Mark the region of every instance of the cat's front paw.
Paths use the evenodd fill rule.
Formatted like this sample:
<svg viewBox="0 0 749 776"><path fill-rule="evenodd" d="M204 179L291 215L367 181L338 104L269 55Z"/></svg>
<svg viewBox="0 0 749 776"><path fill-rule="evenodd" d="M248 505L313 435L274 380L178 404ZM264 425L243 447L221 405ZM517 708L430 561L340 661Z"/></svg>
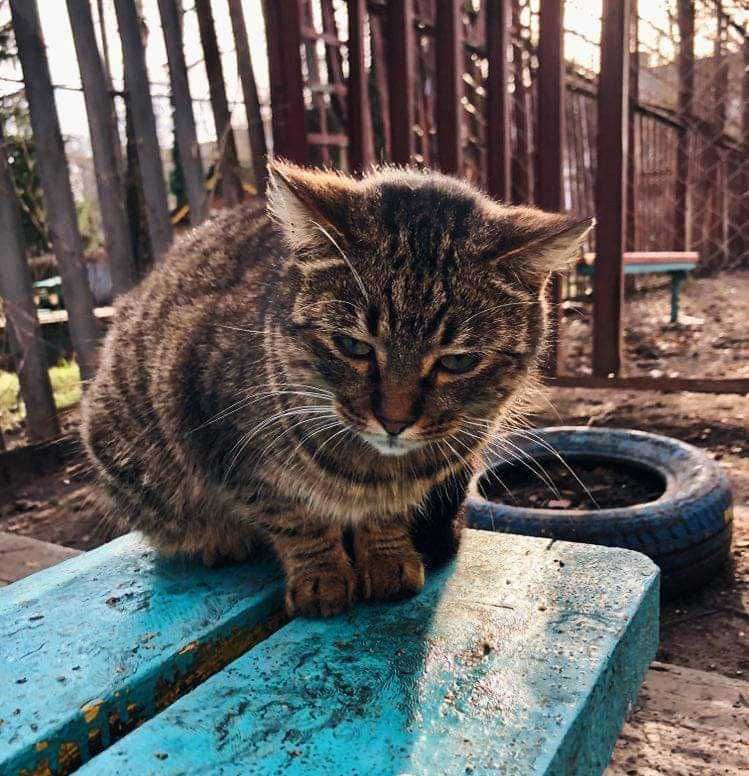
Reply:
<svg viewBox="0 0 749 776"><path fill-rule="evenodd" d="M379 553L375 550L369 552L363 557L357 560L357 569L362 597L366 600L385 601L393 601L412 597L424 587L425 573L423 562L416 551L408 551L401 554Z"/></svg>
<svg viewBox="0 0 749 776"><path fill-rule="evenodd" d="M348 561L335 564L325 565L310 571L304 571L287 579L286 586L286 610L289 616L320 616L327 617L336 615L350 608L354 600L356 588L356 576Z"/></svg>

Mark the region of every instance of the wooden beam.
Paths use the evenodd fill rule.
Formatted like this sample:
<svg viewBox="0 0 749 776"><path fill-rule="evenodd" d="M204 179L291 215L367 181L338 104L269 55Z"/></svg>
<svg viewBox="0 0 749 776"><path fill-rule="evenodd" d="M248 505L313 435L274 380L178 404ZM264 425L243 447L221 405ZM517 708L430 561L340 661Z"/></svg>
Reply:
<svg viewBox="0 0 749 776"><path fill-rule="evenodd" d="M487 89L487 179L489 192L492 196L509 202L512 198L511 183L511 151L510 110L508 90L509 70L507 57L511 16L510 0L488 0L486 8L486 39L488 66ZM521 86L515 83L516 90Z"/></svg>
<svg viewBox="0 0 749 776"><path fill-rule="evenodd" d="M414 151L414 120L415 36L413 28L413 0L390 0L387 6L387 17L386 40L390 130L391 134L391 154L393 163L406 165L411 162Z"/></svg>
<svg viewBox="0 0 749 776"><path fill-rule="evenodd" d="M26 256L20 212L4 149L0 145L0 233L3 237L0 241L0 294L12 353L26 410L26 442L37 442L53 438L60 432L48 370L46 350L34 303L32 281ZM2 141L2 127L0 127L0 144Z"/></svg>
<svg viewBox="0 0 749 776"><path fill-rule="evenodd" d="M125 205L125 192L120 167L121 155L120 142L110 89L99 52L89 0L67 0L67 8L82 84L94 161L94 169L106 250L109 261L113 295L117 296L128 291L136 282L135 263L129 226Z"/></svg>
<svg viewBox="0 0 749 776"><path fill-rule="evenodd" d="M639 99L639 26L638 0L630 0L631 5L630 18L630 56L629 69L630 75L628 117L628 129L629 145L632 150L628 155L627 162L627 235L626 248L630 251L636 250L637 244L637 194L636 190L637 176L637 155L635 151L636 110Z"/></svg>
<svg viewBox="0 0 749 776"><path fill-rule="evenodd" d="M274 150L274 155L304 165L308 160L308 150L300 48L301 42L299 5L297 0L263 0L263 11L265 20L270 83Z"/></svg>
<svg viewBox="0 0 749 776"><path fill-rule="evenodd" d="M180 160L190 212L190 224L195 225L200 224L207 216L207 194L204 182L204 172L196 132L192 100L190 93L183 45L182 22L176 0L158 0L161 23L167 56L169 70L175 129Z"/></svg>
<svg viewBox="0 0 749 776"><path fill-rule="evenodd" d="M240 0L228 0L229 10L236 50L237 69L242 88L251 154L252 154L253 175L255 186L261 195L265 194L267 183L267 149L260 102L253 67L243 8Z"/></svg>
<svg viewBox="0 0 749 776"><path fill-rule="evenodd" d="M623 256L626 239L626 171L628 148L628 62L629 0L604 0L601 45L601 65L599 78L596 195L597 232L596 239L596 270L594 278L593 339L593 373L601 377L619 373L622 361L622 343L621 320L623 301Z"/></svg>
<svg viewBox="0 0 749 776"><path fill-rule="evenodd" d="M350 163L353 171L362 172L374 164L373 136L367 73L364 55L364 23L367 15L366 0L348 0L348 52L349 72L347 93L350 147Z"/></svg>
<svg viewBox="0 0 749 776"><path fill-rule="evenodd" d="M25 91L28 103L46 216L62 281L62 286L69 317L70 333L83 380L93 379L96 369L96 344L100 333L93 316L93 301L83 261L83 245L78 226L76 209L70 183L68 166L64 148L36 0L11 0L10 6L15 37L23 74Z"/></svg>
<svg viewBox="0 0 749 776"><path fill-rule="evenodd" d="M168 213L167 195L152 103L144 47L141 37L141 20L135 4L130 0L114 0L122 47L127 98L131 110L150 241L153 254L157 259L163 258L172 241L172 228Z"/></svg>
<svg viewBox="0 0 749 776"><path fill-rule="evenodd" d="M701 393L719 393L749 395L749 378L722 378L712 379L702 378L636 377L622 377L616 376L611 378L585 375L558 375L545 377L544 381L551 386L565 388L611 389L634 390L652 390L666 392L678 392L685 391Z"/></svg>
<svg viewBox="0 0 749 776"><path fill-rule="evenodd" d="M689 145L689 121L693 111L694 85L694 39L695 29L694 0L678 0L679 51L678 56L678 95L677 110L679 119L682 123L677 130L675 200L675 248L685 250L690 247L691 241L689 225L690 164Z"/></svg>
<svg viewBox="0 0 749 776"><path fill-rule="evenodd" d="M537 204L548 211L562 211L564 206L562 168L564 133L564 81L563 26L564 0L545 0L540 6L538 55L539 65L537 78L538 90L538 114L537 137L542 139L538 144L537 158L538 168ZM556 372L559 359L559 307L561 300L561 284L559 276L555 276L549 285L549 342L544 369L548 374Z"/></svg>
<svg viewBox="0 0 749 776"><path fill-rule="evenodd" d="M435 43L437 115L437 133L438 163L441 171L450 174L462 173L463 163L462 130L462 99L464 94L463 81L464 62L461 0L436 0L436 39Z"/></svg>

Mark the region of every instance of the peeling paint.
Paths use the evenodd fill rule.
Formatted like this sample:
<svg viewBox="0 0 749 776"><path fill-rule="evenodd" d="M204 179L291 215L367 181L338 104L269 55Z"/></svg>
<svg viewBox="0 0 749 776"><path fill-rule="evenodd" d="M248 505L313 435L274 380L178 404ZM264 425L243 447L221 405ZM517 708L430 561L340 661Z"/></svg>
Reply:
<svg viewBox="0 0 749 776"><path fill-rule="evenodd" d="M82 711L86 722L90 723L95 720L99 713L100 709L104 702L104 699L97 699L92 701L81 707L81 711Z"/></svg>

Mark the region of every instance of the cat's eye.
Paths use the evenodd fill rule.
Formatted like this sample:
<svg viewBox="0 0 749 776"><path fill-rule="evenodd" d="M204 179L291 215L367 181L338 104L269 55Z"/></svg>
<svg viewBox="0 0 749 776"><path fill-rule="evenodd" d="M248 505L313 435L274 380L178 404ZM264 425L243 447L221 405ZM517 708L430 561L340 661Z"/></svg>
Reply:
<svg viewBox="0 0 749 776"><path fill-rule="evenodd" d="M440 368L448 372L457 374L469 371L477 365L480 359L479 355L472 353L461 353L459 354L452 354L446 355L439 359L437 363Z"/></svg>
<svg viewBox="0 0 749 776"><path fill-rule="evenodd" d="M372 352L372 348L368 343L351 337L346 335L338 334L340 335L334 335L333 340L336 345L343 354L350 357L359 359L368 358Z"/></svg>

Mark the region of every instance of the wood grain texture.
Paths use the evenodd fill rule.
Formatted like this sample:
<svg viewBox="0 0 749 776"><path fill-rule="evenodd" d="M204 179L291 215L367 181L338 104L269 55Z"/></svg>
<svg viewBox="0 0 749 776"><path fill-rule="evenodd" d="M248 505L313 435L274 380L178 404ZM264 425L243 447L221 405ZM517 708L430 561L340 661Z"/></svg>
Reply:
<svg viewBox="0 0 749 776"><path fill-rule="evenodd" d="M133 533L100 548L15 583L0 590L0 721L0 774L14 774L47 766L52 773L67 772L155 713L239 655L281 623L273 614L282 607L282 582L273 566L235 567L213 570L178 561L163 561Z"/></svg>
<svg viewBox="0 0 749 776"><path fill-rule="evenodd" d="M398 605L358 606L350 614L326 621L297 619L85 766L80 773L363 774L599 774L604 770L626 711L655 652L658 638L658 570L644 556L621 550L467 530L457 562L430 576L422 595Z"/></svg>

